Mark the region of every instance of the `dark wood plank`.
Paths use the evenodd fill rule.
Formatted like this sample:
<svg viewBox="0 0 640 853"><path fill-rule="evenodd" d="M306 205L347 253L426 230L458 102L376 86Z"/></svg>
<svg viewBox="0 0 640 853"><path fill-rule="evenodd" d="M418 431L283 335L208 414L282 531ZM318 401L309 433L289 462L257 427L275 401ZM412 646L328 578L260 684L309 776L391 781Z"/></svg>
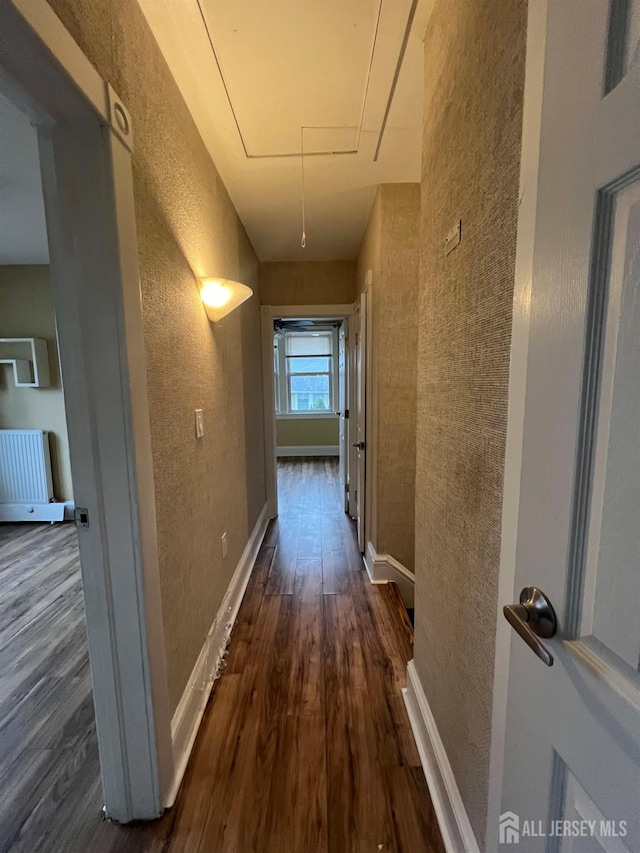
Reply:
<svg viewBox="0 0 640 853"><path fill-rule="evenodd" d="M297 714L284 718L279 728L277 748L274 758L276 771L270 778L270 791L268 817L263 837L254 849L271 853L282 853L286 851L308 851L312 853L328 853L328 831L326 777L326 734L325 721L322 715Z"/></svg>
<svg viewBox="0 0 640 853"><path fill-rule="evenodd" d="M212 693L176 804L161 819L150 824L119 826L100 820L101 794L93 730L79 573L62 598L55 596L52 548L42 550L43 589L49 600L29 613L29 589L36 589L37 571L24 563L36 532L32 527L0 540L9 546L11 564L25 568L24 578L7 580L18 625L6 634L13 646L0 682L0 769L0 850L129 853L361 853L380 850L401 853L443 853L442 843L400 692L413 645L393 590L368 583L352 523L344 513L336 459L306 459L279 462L281 514L267 532L234 627L226 668ZM47 648L47 633L58 637Z"/></svg>
<svg viewBox="0 0 640 853"><path fill-rule="evenodd" d="M323 570L323 591L325 595L332 594L340 594L347 593L350 588L349 571L346 556L344 551L336 550L323 550L322 566Z"/></svg>
<svg viewBox="0 0 640 853"><path fill-rule="evenodd" d="M259 553L246 590L242 605L234 626L227 661L227 668L230 673L243 672L250 660L252 653L251 645L253 640L262 601L274 556L275 548L263 544Z"/></svg>
<svg viewBox="0 0 640 853"><path fill-rule="evenodd" d="M406 660L398 653L397 635L402 636L399 623L384 623L380 617L381 613L395 612L387 610L380 587L369 584L362 573L353 586L353 603L358 615L358 632L363 652L363 667L368 691L372 697L385 697L385 701L371 702L370 711L376 733L375 747L380 765L386 767L393 766L414 765L419 762L403 700L400 691L405 685Z"/></svg>
<svg viewBox="0 0 640 853"><path fill-rule="evenodd" d="M384 769L385 786L388 793L390 810L392 817L395 842L392 849L399 851L428 851L428 853L446 853L431 800L422 767L400 767Z"/></svg>
<svg viewBox="0 0 640 853"><path fill-rule="evenodd" d="M325 668L325 685L327 725L327 786L330 853L359 853L365 850L390 849L394 834L384 781L377 758L377 734L374 729L370 706L375 697L369 697L364 673L365 665L354 605L350 595L323 596Z"/></svg>
<svg viewBox="0 0 640 853"><path fill-rule="evenodd" d="M321 559L323 551L322 544L322 529L318 522L318 516L312 513L301 515L298 542L298 559L308 560Z"/></svg>
<svg viewBox="0 0 640 853"><path fill-rule="evenodd" d="M414 637L414 630L406 607L403 601L398 585L394 581L382 586L381 592L388 605L388 609L393 612L393 623L402 625L402 632L406 641L405 648L409 650L413 647Z"/></svg>
<svg viewBox="0 0 640 853"><path fill-rule="evenodd" d="M286 695L289 677L288 656L292 596L265 595L262 601L256 634L255 663L243 674L245 694L248 704L241 706L246 709L239 722L240 734L232 743L233 760L222 760L215 771L224 783L212 786L209 793L210 800L201 850L259 850L264 845L269 817L272 789L271 781L278 771L277 765L279 733L286 717L286 707L281 706ZM225 727L228 721L219 719L213 702L207 730L211 732L222 723Z"/></svg>
<svg viewBox="0 0 640 853"><path fill-rule="evenodd" d="M323 661L322 598L323 572L322 560L298 560L295 582L293 604L291 614L292 625L288 654L290 658L290 676L286 700L287 714L322 714L324 709Z"/></svg>
<svg viewBox="0 0 640 853"><path fill-rule="evenodd" d="M298 544L301 520L299 515L282 517L279 521L279 535L265 588L265 595L273 595L292 594L298 557Z"/></svg>
<svg viewBox="0 0 640 853"><path fill-rule="evenodd" d="M306 461L302 460L290 460L285 463L285 467L282 475L279 479L279 483L285 481L284 488L288 490L288 496L285 504L279 506L279 513L282 518L290 516L298 516L304 511L305 505L305 498L307 475L308 471Z"/></svg>

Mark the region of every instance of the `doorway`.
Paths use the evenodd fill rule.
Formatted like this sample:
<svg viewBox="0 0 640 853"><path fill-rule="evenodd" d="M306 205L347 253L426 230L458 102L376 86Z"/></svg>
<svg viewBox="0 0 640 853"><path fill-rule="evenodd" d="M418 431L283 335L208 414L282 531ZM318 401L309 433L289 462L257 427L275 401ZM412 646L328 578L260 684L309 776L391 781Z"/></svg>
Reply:
<svg viewBox="0 0 640 853"><path fill-rule="evenodd" d="M275 518L280 510L278 495L278 462L285 459L303 460L313 458L327 461L327 467L336 466L335 477L339 485L343 511L350 514L353 507L354 457L355 430L353 413L355 332L354 306L263 306L263 378L265 410L265 447L268 505L271 518Z"/></svg>
<svg viewBox="0 0 640 853"><path fill-rule="evenodd" d="M351 474L348 449L349 421L349 380L347 355L348 335L346 318L299 318L275 318L273 326L275 411L276 425L276 455L278 462L278 511L281 515L290 496L291 481L302 480L307 486L307 503L316 497L319 509L323 490L314 488L307 481L319 484L326 476L332 485L331 492L339 492L338 503L344 512L348 512Z"/></svg>
<svg viewBox="0 0 640 853"><path fill-rule="evenodd" d="M132 128L126 107L100 77L46 3L3 5L0 35L0 93L29 120L36 135L47 229L51 287L58 332L75 507L79 523L78 537L100 766L95 790L108 815L122 822L161 814L173 771L160 606L153 487L131 173ZM19 378L36 378L43 360L37 336L26 334L29 341L10 357ZM8 785L14 783L11 765L3 768ZM58 793L71 778L68 770L56 786ZM63 547L71 554L76 533L68 528L71 541ZM81 758L78 745L69 747L76 762ZM24 356L23 347L31 347L31 358Z"/></svg>
<svg viewBox="0 0 640 853"><path fill-rule="evenodd" d="M75 806L98 814L102 804L98 751L90 673L78 536L73 521L73 484L52 290L37 133L27 116L0 93L0 182L5 189L0 198L0 465L0 755L0 846L40 848L42 823L55 825L59 819L61 789Z"/></svg>

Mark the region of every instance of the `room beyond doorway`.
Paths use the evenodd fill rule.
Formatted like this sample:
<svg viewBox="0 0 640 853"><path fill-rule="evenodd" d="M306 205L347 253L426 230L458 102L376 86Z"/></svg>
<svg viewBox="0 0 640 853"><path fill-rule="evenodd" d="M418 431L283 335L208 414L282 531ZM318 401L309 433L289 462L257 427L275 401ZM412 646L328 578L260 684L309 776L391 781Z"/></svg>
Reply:
<svg viewBox="0 0 640 853"><path fill-rule="evenodd" d="M355 448L354 417L357 383L356 360L357 319L354 305L328 306L263 306L263 377L265 412L265 452L269 514L274 519L279 513L277 460L287 457L298 458L317 457L337 460L343 510L354 518L356 511L354 474L357 467L357 452Z"/></svg>
<svg viewBox="0 0 640 853"><path fill-rule="evenodd" d="M77 532L72 524L17 523L0 525L0 780L0 850L55 849L61 832L69 832L75 813L83 811L97 819L103 803L89 661Z"/></svg>
<svg viewBox="0 0 640 853"><path fill-rule="evenodd" d="M341 419L345 407L346 381L346 365L344 355L345 319L275 318L274 323L274 375L277 457L292 456L340 457L344 449L340 447Z"/></svg>

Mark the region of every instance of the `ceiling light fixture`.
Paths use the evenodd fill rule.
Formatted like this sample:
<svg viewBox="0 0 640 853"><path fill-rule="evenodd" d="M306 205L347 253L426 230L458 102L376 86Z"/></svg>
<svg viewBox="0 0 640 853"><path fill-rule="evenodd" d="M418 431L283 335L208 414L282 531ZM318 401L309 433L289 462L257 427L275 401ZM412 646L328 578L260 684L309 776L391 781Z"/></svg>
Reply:
<svg viewBox="0 0 640 853"><path fill-rule="evenodd" d="M253 295L252 289L242 283L228 279L214 278L199 278L200 295L209 321L214 323L219 321L234 310Z"/></svg>

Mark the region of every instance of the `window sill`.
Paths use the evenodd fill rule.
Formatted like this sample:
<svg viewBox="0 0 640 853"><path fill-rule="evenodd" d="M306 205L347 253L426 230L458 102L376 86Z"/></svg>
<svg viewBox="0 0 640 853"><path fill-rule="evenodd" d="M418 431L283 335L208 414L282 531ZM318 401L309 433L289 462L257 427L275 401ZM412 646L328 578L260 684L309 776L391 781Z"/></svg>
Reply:
<svg viewBox="0 0 640 853"><path fill-rule="evenodd" d="M288 413L276 414L276 420L288 420L321 419L337 419L339 416L334 412L301 412L297 413Z"/></svg>

